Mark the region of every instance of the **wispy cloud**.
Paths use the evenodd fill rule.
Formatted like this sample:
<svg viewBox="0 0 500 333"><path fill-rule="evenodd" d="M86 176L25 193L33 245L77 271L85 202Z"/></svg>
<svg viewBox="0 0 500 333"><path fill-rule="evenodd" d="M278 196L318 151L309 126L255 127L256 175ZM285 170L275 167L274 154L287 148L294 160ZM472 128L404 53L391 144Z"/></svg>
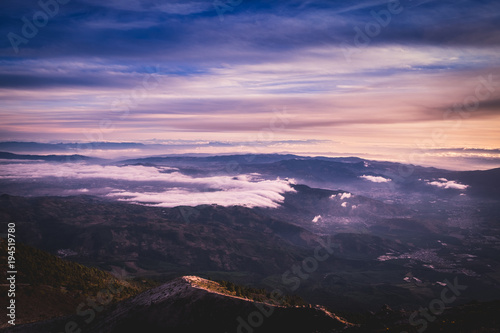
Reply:
<svg viewBox="0 0 500 333"><path fill-rule="evenodd" d="M463 184L461 184L457 182L452 180L448 180L445 178L439 178L438 180L430 181L425 182L429 185L430 185L445 189L449 189L464 190L468 188L470 186Z"/></svg>
<svg viewBox="0 0 500 333"><path fill-rule="evenodd" d="M359 177L361 178L372 182L379 183L386 183L391 181L392 180L381 176L363 175Z"/></svg>
<svg viewBox="0 0 500 333"><path fill-rule="evenodd" d="M273 108L287 106L293 119L282 133L272 132L272 140L309 139L343 142L336 149L365 153L378 147L411 149L417 141L430 138L429 128L450 128L450 124L443 119L443 112L473 93L478 75L500 76L498 57L500 41L500 2L466 0L451 4L446 1L401 1L402 11L364 47L354 46L357 31L377 22L372 13L387 9L387 0L363 0L355 3L342 1L244 1L225 16L221 24L212 1L120 1L76 0L60 6L57 14L15 53L7 37L0 46L0 140L88 140L83 133L98 132L102 141L170 140L178 138L243 141L269 127ZM447 141L438 147L461 147L469 143L475 148L497 148L500 88L496 88L467 120L460 134L448 135ZM23 37L21 17L31 18L40 8L36 3L3 0L0 16L0 34L5 37L11 32ZM160 84L123 116L113 109L114 102L143 92L139 88L152 67ZM347 62L345 57L344 41L356 49ZM112 130L102 130L102 122L112 124ZM393 155L383 152L388 160Z"/></svg>
<svg viewBox="0 0 500 333"><path fill-rule="evenodd" d="M312 219L312 223L317 223L321 221L322 221L322 217L321 215L317 215Z"/></svg>
<svg viewBox="0 0 500 333"><path fill-rule="evenodd" d="M334 194L330 196L330 199L334 199L337 198L342 201L342 200L351 198L352 196L352 194L348 192L344 192L342 193Z"/></svg>

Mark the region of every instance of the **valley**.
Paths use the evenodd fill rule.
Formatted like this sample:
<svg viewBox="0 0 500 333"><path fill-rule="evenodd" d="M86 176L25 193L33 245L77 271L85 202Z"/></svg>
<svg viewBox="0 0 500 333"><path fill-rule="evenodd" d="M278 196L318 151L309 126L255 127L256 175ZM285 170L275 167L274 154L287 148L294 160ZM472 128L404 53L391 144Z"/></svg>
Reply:
<svg viewBox="0 0 500 333"><path fill-rule="evenodd" d="M15 222L18 241L69 261L109 272L126 281L144 280L157 285L177 283L189 275L208 281L229 281L234 284L300 298L307 304L321 305L329 313L341 314L356 325L337 329L357 331L361 322L370 322L368 313L377 313L386 307L401 321L442 294L449 285L464 286L449 305L453 308L500 300L500 228L496 189L485 186L492 178L483 178L484 172L474 174L416 167L415 174L399 184L388 176L397 166L393 164L356 159L301 158L287 155L258 155L260 156L168 157L106 162L89 160L75 162L39 161L34 156L0 181L6 193L0 196L0 216L3 222ZM196 197L192 204L177 206L176 201L190 196ZM27 171L35 168L44 172L39 176L27 177ZM234 200L243 200L246 195L252 204L233 204ZM51 172L48 163L59 170L69 170L59 175ZM162 325L153 320L151 330ZM119 320L102 325L121 325ZM141 310L129 318L140 318ZM225 301L220 306L224 308L233 302ZM228 201L210 203L213 198ZM166 305L165 311L178 311ZM202 303L192 306L213 307ZM134 179L127 175L135 171ZM9 166L8 158L3 165Z"/></svg>

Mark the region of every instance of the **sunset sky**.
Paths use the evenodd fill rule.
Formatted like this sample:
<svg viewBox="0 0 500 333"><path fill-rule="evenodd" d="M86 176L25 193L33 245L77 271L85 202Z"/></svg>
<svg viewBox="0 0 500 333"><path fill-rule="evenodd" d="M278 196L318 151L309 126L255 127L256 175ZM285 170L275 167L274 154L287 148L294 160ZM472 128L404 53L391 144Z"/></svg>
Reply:
<svg viewBox="0 0 500 333"><path fill-rule="evenodd" d="M19 1L3 0L0 6L0 141L73 142L106 141L166 144L164 153L202 153L285 152L310 155L355 156L453 168L500 168L500 2L493 0L447 0L277 1L224 0L190 1L63 0ZM467 167L456 165L459 161L467 161Z"/></svg>

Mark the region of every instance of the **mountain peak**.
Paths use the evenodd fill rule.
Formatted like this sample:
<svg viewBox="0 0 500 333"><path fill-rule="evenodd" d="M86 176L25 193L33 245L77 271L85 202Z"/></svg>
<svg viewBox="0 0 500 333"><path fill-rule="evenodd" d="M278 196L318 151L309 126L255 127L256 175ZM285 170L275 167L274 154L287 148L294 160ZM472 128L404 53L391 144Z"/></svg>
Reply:
<svg viewBox="0 0 500 333"><path fill-rule="evenodd" d="M254 321L245 320L259 315L262 319L256 332L273 332L284 328L289 331L299 328L301 332L329 332L342 329L352 325L323 308L316 306L286 306L255 301L232 295L230 291L226 290L223 282L219 283L196 276L182 276L162 285L146 291L130 299L121 302L98 315L95 321L85 327L87 332L149 332L194 332L204 330L223 332L234 332L242 329L254 327ZM29 325L29 331L59 331L69 318L65 318ZM9 330L9 332L25 332L27 327L20 326ZM82 319L72 315L71 320L78 322Z"/></svg>

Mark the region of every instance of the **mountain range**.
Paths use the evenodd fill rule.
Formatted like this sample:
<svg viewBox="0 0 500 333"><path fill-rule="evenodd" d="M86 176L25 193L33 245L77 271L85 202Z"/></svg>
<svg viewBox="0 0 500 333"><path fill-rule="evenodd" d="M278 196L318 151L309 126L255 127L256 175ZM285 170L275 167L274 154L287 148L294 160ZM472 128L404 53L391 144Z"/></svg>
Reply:
<svg viewBox="0 0 500 333"><path fill-rule="evenodd" d="M306 305L283 309L277 306L261 330L276 330L284 325L301 332L384 330L384 320L391 329L414 329L420 326L408 324L410 316L440 296L451 280L466 287L449 306L450 322L460 320L453 314L497 307L495 301L500 299L500 228L499 223L500 169L481 171L453 171L350 157L344 158L310 157L286 155L162 156L114 160L99 159L70 155L20 155L1 152L0 171L0 216L2 221L16 223L16 237L25 244L79 264L113 273L119 279L136 286L127 295L129 299L114 303L88 327L94 332L117 331L145 319L151 332L168 326L173 331L199 330L209 323L219 331L236 331L239 323L243 332L257 329L243 325L234 318L247 318L256 300L242 300L227 292L213 293L221 288L218 281L229 281L241 287L281 292L305 300ZM59 324L70 319L52 319L47 325ZM160 316L170 312L174 319L170 322ZM155 285L159 286L144 294L138 293ZM25 273L37 269L26 267ZM68 288L62 285L50 288ZM63 314L55 310L48 313Z"/></svg>

